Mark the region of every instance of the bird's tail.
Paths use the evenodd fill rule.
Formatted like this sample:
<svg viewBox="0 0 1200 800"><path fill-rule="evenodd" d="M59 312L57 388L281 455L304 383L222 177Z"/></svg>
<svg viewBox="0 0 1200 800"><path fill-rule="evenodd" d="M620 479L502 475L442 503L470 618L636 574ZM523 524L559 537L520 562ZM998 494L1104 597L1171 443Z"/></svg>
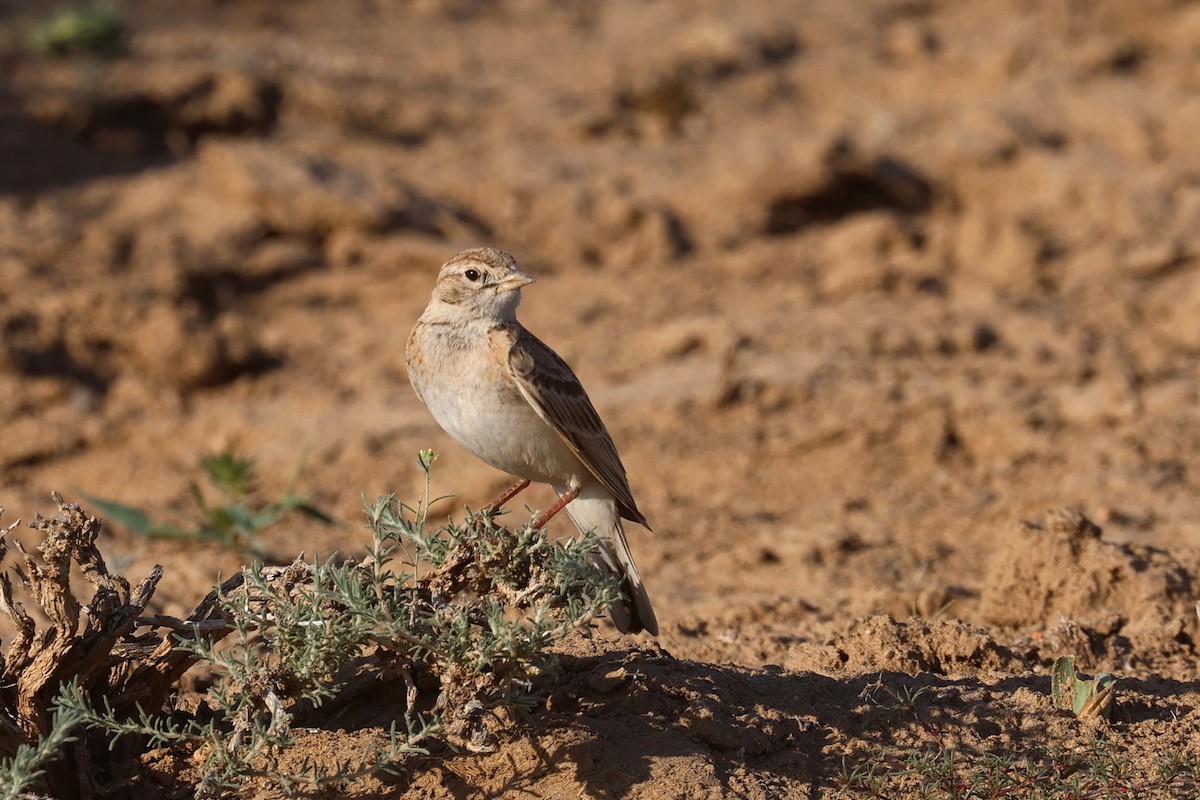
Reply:
<svg viewBox="0 0 1200 800"><path fill-rule="evenodd" d="M611 534L602 538L599 552L596 559L601 567L610 571L620 579L624 598L610 607L610 617L617 629L623 633L636 633L644 630L654 636L658 635L658 624L653 607L634 562L619 517Z"/></svg>
<svg viewBox="0 0 1200 800"><path fill-rule="evenodd" d="M585 485L579 495L564 508L580 531L595 531L600 543L594 558L595 564L619 578L624 598L610 607L610 618L621 633L636 633L643 630L658 636L658 625L653 608L631 555L615 502L607 491L598 486ZM566 487L554 486L560 496L566 491Z"/></svg>

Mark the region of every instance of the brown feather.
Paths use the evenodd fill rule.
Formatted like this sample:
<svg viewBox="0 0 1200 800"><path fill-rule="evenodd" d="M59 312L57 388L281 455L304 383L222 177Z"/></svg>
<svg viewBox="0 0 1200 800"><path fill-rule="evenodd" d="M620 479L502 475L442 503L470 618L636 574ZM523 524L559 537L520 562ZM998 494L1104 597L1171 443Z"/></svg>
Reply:
<svg viewBox="0 0 1200 800"><path fill-rule="evenodd" d="M649 528L646 519L636 506L624 468L611 437L579 381L565 361L535 336L516 324L507 326L513 340L508 355L509 369L520 391L535 410L562 438L589 471L614 497L621 516Z"/></svg>

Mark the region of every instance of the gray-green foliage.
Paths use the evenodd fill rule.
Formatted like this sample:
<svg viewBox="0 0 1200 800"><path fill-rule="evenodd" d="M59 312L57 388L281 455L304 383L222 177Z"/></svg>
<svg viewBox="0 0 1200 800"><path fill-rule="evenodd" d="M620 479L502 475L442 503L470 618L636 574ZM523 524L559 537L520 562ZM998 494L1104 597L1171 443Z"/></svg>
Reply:
<svg viewBox="0 0 1200 800"><path fill-rule="evenodd" d="M46 766L57 758L63 745L75 740L74 730L85 720L86 714L77 708L65 708L60 705L52 716L49 733L32 745L21 744L12 758L0 760L0 800L15 800L33 786L44 773Z"/></svg>
<svg viewBox="0 0 1200 800"><path fill-rule="evenodd" d="M217 644L217 636L198 636L180 643L210 665L219 678L206 698L213 717L173 722L153 712L125 720L76 689L66 695L64 706L110 734L147 736L154 745L199 744L204 755L204 787L216 790L262 776L290 791L309 790L396 768L413 752L422 752L435 739L470 748L488 748L498 721L487 710L524 701L549 657L547 648L580 627L590 626L618 596L617 582L592 564L596 543L590 536L555 543L527 524L515 532L496 526L486 515L473 515L464 527L451 524L432 531L428 525L430 452L423 451L419 462L426 473L426 494L414 508L386 496L365 505L373 540L364 559L297 560L287 567L251 566L222 599L231 640ZM322 767L313 761L282 768L280 759L298 740L293 721L302 714L308 727L320 719L320 708L355 680L363 680L362 665L376 664L373 679L395 675L405 682L407 703L396 711L397 724L361 762ZM421 702L417 685L438 685L437 697Z"/></svg>

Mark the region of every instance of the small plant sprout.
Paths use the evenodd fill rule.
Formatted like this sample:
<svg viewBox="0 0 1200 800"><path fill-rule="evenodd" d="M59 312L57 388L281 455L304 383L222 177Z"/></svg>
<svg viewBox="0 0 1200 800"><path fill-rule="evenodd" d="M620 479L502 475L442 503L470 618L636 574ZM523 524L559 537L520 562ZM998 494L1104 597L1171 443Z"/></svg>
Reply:
<svg viewBox="0 0 1200 800"><path fill-rule="evenodd" d="M57 56L81 54L109 57L117 55L124 49L128 36L126 23L118 11L109 5L93 4L61 10L35 28L28 37L28 46L32 51Z"/></svg>
<svg viewBox="0 0 1200 800"><path fill-rule="evenodd" d="M297 493L296 488L303 465L302 457L281 499L267 503L256 502L257 480L255 459L238 454L231 446L219 452L203 455L200 459L200 466L207 481L218 495L214 502L197 481L190 482L189 493L195 508L175 525L157 522L144 510L109 499L84 494L85 498L103 512L108 520L142 536L217 542L253 555L264 556L258 539L262 531L278 523L290 514L296 513L324 524L334 524L332 517L314 505L308 497Z"/></svg>
<svg viewBox="0 0 1200 800"><path fill-rule="evenodd" d="M1092 679L1088 679L1076 670L1074 656L1066 655L1055 660L1052 670L1052 680L1051 693L1055 706L1060 709L1070 711L1081 719L1101 717L1110 718L1114 702L1116 679L1108 673L1100 673Z"/></svg>

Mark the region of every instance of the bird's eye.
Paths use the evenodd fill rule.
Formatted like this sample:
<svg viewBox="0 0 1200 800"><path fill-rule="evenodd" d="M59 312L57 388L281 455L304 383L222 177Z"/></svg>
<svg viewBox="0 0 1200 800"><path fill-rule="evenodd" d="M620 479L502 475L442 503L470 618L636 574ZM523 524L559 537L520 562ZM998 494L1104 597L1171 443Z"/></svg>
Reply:
<svg viewBox="0 0 1200 800"><path fill-rule="evenodd" d="M469 269L464 272L465 277L470 281L475 282L479 280L481 276L481 274L478 270L474 269Z"/></svg>

